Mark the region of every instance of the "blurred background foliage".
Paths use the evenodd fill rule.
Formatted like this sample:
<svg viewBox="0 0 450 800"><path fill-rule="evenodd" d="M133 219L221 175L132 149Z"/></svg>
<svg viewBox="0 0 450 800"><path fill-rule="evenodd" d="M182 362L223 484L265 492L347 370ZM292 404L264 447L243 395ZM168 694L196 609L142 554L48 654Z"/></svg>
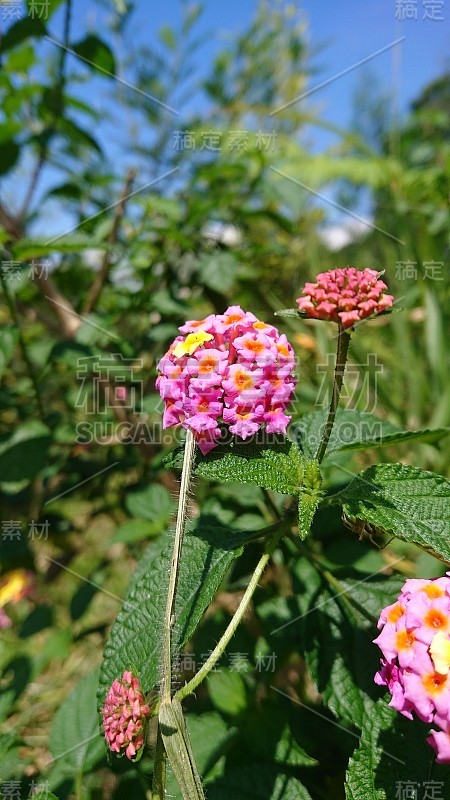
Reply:
<svg viewBox="0 0 450 800"><path fill-rule="evenodd" d="M154 388L156 362L183 322L239 304L270 321L276 309L293 306L304 282L322 270L349 265L381 269L401 312L362 327L352 341L347 405L372 412L406 429L449 425L450 393L447 377L449 210L448 203L450 74L444 74L422 92L396 130L389 123L384 96L361 88L355 100L355 125L326 152L315 154L307 138L312 126L324 125L311 97L300 98L311 84L310 43L295 8L261 1L247 30L227 40L201 84L206 109L199 115L185 110L199 79L196 69L200 4L184 5L178 28L162 27L158 41L135 49L127 34L132 8L117 1L106 35L73 26L71 3L50 0L48 19L24 15L5 29L0 46L0 157L3 187L0 209L2 258L0 312L0 485L3 510L1 572L23 567L37 577L27 596L6 608L13 625L2 632L1 647L5 759L0 779L20 781L22 793L45 782L58 796L99 797L146 796L152 760L146 756L138 767L116 761L109 767L96 732L94 670L131 574L143 551L153 555L173 513L178 476L163 469L163 457L177 442L177 433L160 431L161 404ZM286 565L292 555L290 542L279 547L255 600L252 613L230 648L244 661L242 670L228 660L200 691L190 725L201 770L220 798L220 776L226 772L229 787L243 759L263 762L268 786L272 762L302 776L313 797L342 797L342 777L355 741L269 690L269 685L294 688L309 704L318 702L292 625L278 644L275 671L260 671L257 659L274 651L269 633L274 621L294 615L290 603L298 580ZM440 563L397 542L382 550L347 529L331 508L315 522L315 549L332 571L346 565L370 573L403 557L400 568L405 574L437 575L444 569ZM326 403L323 384L335 343L329 326L287 319L281 325L297 349L299 381L293 412L296 416ZM266 497L256 488L198 484L191 515L204 514L231 530L257 530L272 521ZM261 547L253 543L235 564L189 650L198 657L216 642L238 600ZM327 471L328 488L344 484L355 470L390 458L448 474L444 451L432 445L405 446L338 457ZM330 234L336 202L349 211L340 247ZM133 397L143 396L132 408L113 394L119 380ZM98 384L95 364L105 358L109 376ZM132 359L132 371L123 379L121 359ZM63 31L55 34L51 23L56 10ZM72 713L71 736L64 732L64 718ZM282 497L271 496L272 511L281 509ZM361 204L367 208L370 224L361 223ZM90 735L86 748L72 748ZM372 353L383 370L373 369Z"/></svg>

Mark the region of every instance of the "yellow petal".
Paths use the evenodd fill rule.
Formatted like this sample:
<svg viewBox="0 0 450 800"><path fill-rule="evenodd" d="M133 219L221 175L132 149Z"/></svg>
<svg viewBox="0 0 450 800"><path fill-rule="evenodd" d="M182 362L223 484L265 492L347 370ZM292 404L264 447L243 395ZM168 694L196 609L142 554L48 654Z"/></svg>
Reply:
<svg viewBox="0 0 450 800"><path fill-rule="evenodd" d="M3 607L6 603L18 601L23 595L24 590L28 587L29 581L26 571L21 569L11 571L4 576L0 589L0 607Z"/></svg>
<svg viewBox="0 0 450 800"><path fill-rule="evenodd" d="M191 355L195 352L196 349L206 342L214 339L213 335L200 330L194 333L190 333L183 342L179 342L174 348L172 352L175 358L179 358L186 354Z"/></svg>
<svg viewBox="0 0 450 800"><path fill-rule="evenodd" d="M440 631L434 636L430 646L430 654L436 670L439 674L446 675L450 669L450 640L444 632Z"/></svg>

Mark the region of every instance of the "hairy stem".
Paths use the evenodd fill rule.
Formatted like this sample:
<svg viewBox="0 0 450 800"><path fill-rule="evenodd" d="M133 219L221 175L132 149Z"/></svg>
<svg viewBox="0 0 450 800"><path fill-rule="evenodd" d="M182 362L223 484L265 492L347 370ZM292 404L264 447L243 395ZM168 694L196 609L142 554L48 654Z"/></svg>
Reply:
<svg viewBox="0 0 450 800"><path fill-rule="evenodd" d="M244 616L261 577L268 562L287 526L290 526L290 521L285 520L279 524L276 531L268 541L266 545L265 551L261 557L251 577L250 581L238 607L230 622L218 643L206 661L201 668L192 679L176 692L175 697L180 701L189 695L192 694L213 668L224 652Z"/></svg>
<svg viewBox="0 0 450 800"><path fill-rule="evenodd" d="M324 457L333 427L342 387L350 340L350 334L339 323L338 333L338 337L334 378L331 400L328 416L324 432L316 456L317 461L320 463Z"/></svg>
<svg viewBox="0 0 450 800"><path fill-rule="evenodd" d="M174 615L175 600L183 538L186 522L189 489L195 452L195 439L191 430L187 428L182 473L174 543L165 614L163 638L163 674L161 700L171 701L171 647L172 633L175 620Z"/></svg>
<svg viewBox="0 0 450 800"><path fill-rule="evenodd" d="M153 772L151 800L165 800L166 796L166 755L159 725L158 727Z"/></svg>

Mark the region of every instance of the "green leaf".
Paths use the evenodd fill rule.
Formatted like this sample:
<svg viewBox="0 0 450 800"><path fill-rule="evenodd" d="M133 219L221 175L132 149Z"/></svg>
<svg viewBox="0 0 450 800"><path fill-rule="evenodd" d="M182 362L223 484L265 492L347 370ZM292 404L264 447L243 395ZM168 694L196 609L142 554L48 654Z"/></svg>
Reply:
<svg viewBox="0 0 450 800"><path fill-rule="evenodd" d="M234 716L239 714L246 710L248 703L247 691L245 683L240 673L226 668L222 668L216 672L211 672L207 678L208 691L212 702L215 707L224 713Z"/></svg>
<svg viewBox="0 0 450 800"><path fill-rule="evenodd" d="M10 482L31 481L45 467L47 460L47 454L51 441L50 431L45 425L37 421L28 421L18 427L10 437L0 445L0 482Z"/></svg>
<svg viewBox="0 0 450 800"><path fill-rule="evenodd" d="M287 494L298 494L299 490L302 485L304 465L301 454L296 444L285 439L268 437L268 441L262 445L247 443L234 439L229 446L219 446L206 456L198 455L196 466L196 474L202 477L217 481L243 483L250 483L271 490Z"/></svg>
<svg viewBox="0 0 450 800"><path fill-rule="evenodd" d="M378 464L369 468L353 479L345 489L329 498L332 504L341 504L347 517L353 520L362 520L389 534L396 536L404 541L416 544L447 563L450 563L450 543L448 537L448 530L450 519L450 483L442 476L413 467L401 464Z"/></svg>
<svg viewBox="0 0 450 800"><path fill-rule="evenodd" d="M176 49L176 41L175 34L173 30L169 25L166 25L161 28L159 32L159 36L161 40L167 47L169 49L173 51Z"/></svg>
<svg viewBox="0 0 450 800"><path fill-rule="evenodd" d="M29 16L19 20L12 25L1 38L0 49L0 53L3 53L30 37L42 37L46 35L46 29L42 20L37 17L34 19Z"/></svg>
<svg viewBox="0 0 450 800"><path fill-rule="evenodd" d="M450 428L440 428L436 429L421 429L413 431L401 431L389 433L385 433L379 436L368 437L360 441L352 442L346 445L342 445L338 450L342 451L359 450L368 447L390 446L396 444L402 444L407 442L414 441L425 443L435 443L439 441L450 433Z"/></svg>
<svg viewBox="0 0 450 800"><path fill-rule="evenodd" d="M334 427L327 447L326 458L334 452L364 449L368 447L378 447L415 441L434 443L438 441L450 432L450 428L441 428L434 430L403 431L396 426L369 413L350 409L339 409L336 415ZM325 428L328 412L324 410L304 415L290 430L290 436L297 441L306 456L313 457L317 450Z"/></svg>
<svg viewBox="0 0 450 800"><path fill-rule="evenodd" d="M146 571L137 582L133 580L113 627L105 649L99 682L98 702L101 709L106 694L114 679L122 674L125 669L136 669L144 694L153 689L160 679L162 628L166 598L166 590L172 555L173 542L168 536L163 552L160 546L155 546L153 561L146 555ZM232 561L242 552L242 546L252 534L230 532L219 527L209 527L200 517L184 539L175 609L174 650L175 654L191 636L215 594Z"/></svg>
<svg viewBox="0 0 450 800"><path fill-rule="evenodd" d="M67 138L71 150L75 144L76 145L94 150L100 155L102 155L102 151L100 146L94 137L86 130L81 127L71 119L59 117L55 124L56 129Z"/></svg>
<svg viewBox="0 0 450 800"><path fill-rule="evenodd" d="M294 627L296 638L304 654L309 669L324 702L337 717L345 720L352 725L361 726L366 712L370 710L379 695L373 677L379 666L379 655L372 643L376 630L376 622L382 607L392 602L398 596L403 580L354 573L349 575L336 573L329 577L318 572L314 566L301 558L293 566L291 570L298 613L291 613L287 621L271 631L271 635L283 637L292 633L289 628Z"/></svg>
<svg viewBox="0 0 450 800"><path fill-rule="evenodd" d="M114 78L116 69L114 56L109 46L102 40L98 37L92 34L88 34L85 38L72 45L72 48L79 57L93 69L109 75Z"/></svg>
<svg viewBox="0 0 450 800"><path fill-rule="evenodd" d="M218 763L223 754L237 734L237 729L230 727L218 712L207 712L201 715L187 714L185 720L195 759L198 769L204 783L217 777L217 773L220 768ZM168 773L167 796L179 800L181 794L173 775Z"/></svg>
<svg viewBox="0 0 450 800"><path fill-rule="evenodd" d="M317 508L322 498L322 493L321 489L322 481L319 463L314 460L308 460L304 459L304 468L303 487L299 494L298 505L299 534L301 539L305 539L309 532Z"/></svg>
<svg viewBox="0 0 450 800"><path fill-rule="evenodd" d="M310 794L297 778L284 773L274 766L260 763L249 764L236 768L227 769L222 777L208 785L208 800L255 800L311 800Z"/></svg>
<svg viewBox="0 0 450 800"><path fill-rule="evenodd" d="M400 797L399 792L406 792L409 783L409 797L423 797L428 783L431 793L433 782L438 797L444 797L444 791L450 782L450 765L436 765L434 751L426 741L430 726L416 720L411 721L389 708L386 700L379 700L372 712L364 718L360 743L350 759L346 777L345 787L347 800L390 800L395 796Z"/></svg>
<svg viewBox="0 0 450 800"><path fill-rule="evenodd" d="M14 140L10 139L0 143L0 175L3 175L13 168L18 160L20 153L20 149L17 143Z"/></svg>
<svg viewBox="0 0 450 800"><path fill-rule="evenodd" d="M30 44L26 44L19 48L14 49L10 52L7 59L6 70L10 73L18 72L21 73L26 73L36 62L36 56L34 47Z"/></svg>
<svg viewBox="0 0 450 800"><path fill-rule="evenodd" d="M21 124L14 120L9 119L0 123L0 143L10 140L13 136L21 131Z"/></svg>
<svg viewBox="0 0 450 800"><path fill-rule="evenodd" d="M139 541L156 536L161 532L163 525L160 521L150 521L143 519L132 519L119 526L111 539L111 543L115 543L120 542L127 543Z"/></svg>
<svg viewBox="0 0 450 800"><path fill-rule="evenodd" d="M81 234L73 234L75 235L57 237L53 239L30 239L24 238L17 242L12 249L13 255L15 260L19 260L26 261L53 253L71 253L82 252L87 249L95 249L110 250L115 249L113 245L92 238Z"/></svg>
<svg viewBox="0 0 450 800"><path fill-rule="evenodd" d="M274 315L279 317L286 318L308 318L307 314L301 311L297 308L291 308L287 309L284 309L274 312Z"/></svg>
<svg viewBox="0 0 450 800"><path fill-rule="evenodd" d="M299 495L298 503L299 536L303 541L309 533L316 510L322 498L321 493L317 494L302 491Z"/></svg>
<svg viewBox="0 0 450 800"><path fill-rule="evenodd" d="M145 488L127 495L125 503L128 512L132 516L153 522L159 520L166 522L176 507L175 502L168 491L161 484L152 484Z"/></svg>
<svg viewBox="0 0 450 800"><path fill-rule="evenodd" d="M218 251L210 255L203 255L199 261L198 268L198 278L200 283L208 287L221 294L228 295L233 288L235 281L238 263L235 257L230 253Z"/></svg>
<svg viewBox="0 0 450 800"><path fill-rule="evenodd" d="M18 332L16 327L12 325L4 325L0 330L0 376L3 374L11 359L18 340Z"/></svg>
<svg viewBox="0 0 450 800"><path fill-rule="evenodd" d="M287 494L299 495L298 507L300 536L304 539L308 533L317 507L322 497L320 468L317 461L304 459L296 443L278 437L268 437L269 441L262 445L256 445L233 438L229 446L220 445L207 455L197 454L196 459L195 473L202 477L217 481L244 484L249 483L267 489ZM182 448L165 458L165 466L169 469L181 468L182 462Z"/></svg>
<svg viewBox="0 0 450 800"><path fill-rule="evenodd" d="M249 750L252 758L257 758L266 763L273 762L280 765L296 767L309 767L317 765L317 760L308 755L294 738L286 717L286 710L275 703L266 700L258 705L257 709L253 709L244 716L240 732L245 746Z"/></svg>
<svg viewBox="0 0 450 800"><path fill-rule="evenodd" d="M105 746L99 733L95 699L98 679L98 669L85 676L65 700L55 714L50 735L50 749L54 760L63 759L66 766L72 773L88 772L105 754Z"/></svg>
<svg viewBox="0 0 450 800"><path fill-rule="evenodd" d="M14 731L7 733L0 733L0 751L2 754L2 759L0 765L0 780L5 780L13 777L17 778L17 774L21 772L22 759L20 753L20 749L24 744Z"/></svg>
<svg viewBox="0 0 450 800"><path fill-rule="evenodd" d="M56 186L47 192L46 197L64 197L72 199L78 201L81 199L83 192L82 188L76 183L71 181L67 181Z"/></svg>

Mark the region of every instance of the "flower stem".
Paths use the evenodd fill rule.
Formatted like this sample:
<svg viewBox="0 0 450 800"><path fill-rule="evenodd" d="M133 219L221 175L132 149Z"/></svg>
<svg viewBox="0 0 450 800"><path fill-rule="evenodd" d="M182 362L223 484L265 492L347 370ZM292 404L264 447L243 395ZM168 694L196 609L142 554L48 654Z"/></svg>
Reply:
<svg viewBox="0 0 450 800"><path fill-rule="evenodd" d="M287 526L291 524L289 520L285 520L280 523L277 530L269 540L266 545L265 551L258 562L245 592L236 611L221 638L207 660L193 678L180 689L176 693L174 697L180 701L194 692L201 682L205 679L222 655L234 634L237 628L244 616L261 577L268 562Z"/></svg>
<svg viewBox="0 0 450 800"><path fill-rule="evenodd" d="M159 725L158 727L154 762L151 800L165 800L166 794L166 755Z"/></svg>
<svg viewBox="0 0 450 800"><path fill-rule="evenodd" d="M333 427L342 387L350 340L350 335L343 326L339 324L338 333L338 338L333 387L329 411L323 435L316 454L316 459L319 463L322 461L326 451Z"/></svg>
<svg viewBox="0 0 450 800"><path fill-rule="evenodd" d="M183 538L186 524L188 497L195 452L195 439L192 431L188 429L186 435L183 465L173 551L164 621L163 644L163 674L161 700L166 700L170 702L171 694L171 645L172 633L175 620L174 608Z"/></svg>

